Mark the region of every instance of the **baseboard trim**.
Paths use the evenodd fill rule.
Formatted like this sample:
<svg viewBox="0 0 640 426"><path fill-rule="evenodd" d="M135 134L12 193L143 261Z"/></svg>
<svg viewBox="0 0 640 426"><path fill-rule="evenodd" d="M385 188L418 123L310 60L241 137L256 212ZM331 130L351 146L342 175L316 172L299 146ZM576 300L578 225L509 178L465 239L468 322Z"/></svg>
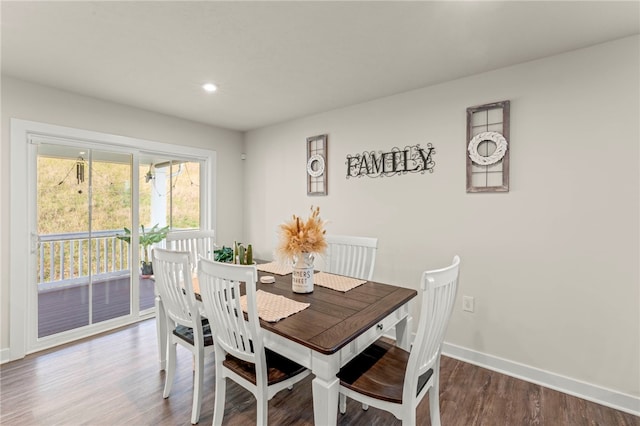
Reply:
<svg viewBox="0 0 640 426"><path fill-rule="evenodd" d="M640 416L640 398L584 382L512 361L444 342L442 354L447 356L504 374L590 401L634 415Z"/></svg>
<svg viewBox="0 0 640 426"><path fill-rule="evenodd" d="M9 348L5 348L0 350L0 364L3 364L9 361L10 361L10 352Z"/></svg>

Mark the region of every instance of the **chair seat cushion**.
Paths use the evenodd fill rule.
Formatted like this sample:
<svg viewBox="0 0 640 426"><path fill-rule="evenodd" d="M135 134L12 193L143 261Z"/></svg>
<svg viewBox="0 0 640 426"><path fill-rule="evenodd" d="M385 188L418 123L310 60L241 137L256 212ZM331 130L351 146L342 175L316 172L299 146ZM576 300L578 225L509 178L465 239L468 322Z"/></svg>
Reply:
<svg viewBox="0 0 640 426"><path fill-rule="evenodd" d="M179 337L194 346L193 328L179 325L174 329L173 334ZM207 318L202 318L203 335L204 345L207 346L213 345L213 339L211 331L210 325Z"/></svg>
<svg viewBox="0 0 640 426"><path fill-rule="evenodd" d="M378 340L342 368L338 374L341 385L358 393L382 400L400 404L402 400L402 394L406 370L410 353L386 341ZM417 395L432 376L434 370L430 369L418 379Z"/></svg>
<svg viewBox="0 0 640 426"><path fill-rule="evenodd" d="M278 383L305 371L304 367L287 358L280 355L268 349L265 349L266 361L268 373L268 385ZM254 384L256 384L256 379L255 364L244 361L228 354L222 364L227 368Z"/></svg>

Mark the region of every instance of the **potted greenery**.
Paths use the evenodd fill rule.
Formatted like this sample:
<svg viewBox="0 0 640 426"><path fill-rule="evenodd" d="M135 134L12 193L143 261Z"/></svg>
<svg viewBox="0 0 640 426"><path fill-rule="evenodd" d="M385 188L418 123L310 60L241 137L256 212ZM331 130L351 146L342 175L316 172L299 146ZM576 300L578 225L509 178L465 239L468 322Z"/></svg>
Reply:
<svg viewBox="0 0 640 426"><path fill-rule="evenodd" d="M165 239L169 230L169 226L167 226L160 228L158 223L148 230L145 230L144 225L141 225L141 232L139 236L139 245L143 248L144 258L141 262L141 276L146 277L153 275L152 261L149 258L149 247L153 244L158 243ZM131 232L129 228L124 227L124 235L116 235L117 238L131 244Z"/></svg>
<svg viewBox="0 0 640 426"><path fill-rule="evenodd" d="M214 260L220 262L246 265L250 265L254 263L252 245L248 244L246 248L240 243L234 242L234 248L224 246L221 248L214 250Z"/></svg>

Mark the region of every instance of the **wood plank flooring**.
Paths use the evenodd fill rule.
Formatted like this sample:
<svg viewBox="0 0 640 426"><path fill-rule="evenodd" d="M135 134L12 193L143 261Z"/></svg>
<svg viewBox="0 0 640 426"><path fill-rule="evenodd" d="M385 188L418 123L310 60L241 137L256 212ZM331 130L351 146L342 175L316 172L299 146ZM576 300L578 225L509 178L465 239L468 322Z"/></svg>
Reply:
<svg viewBox="0 0 640 426"><path fill-rule="evenodd" d="M178 369L171 395L167 400L162 398L164 375L158 368L154 320L148 320L119 330L43 352L0 366L0 424L5 425L189 425L192 393L192 362L190 353L178 347ZM441 419L444 426L594 425L609 426L640 426L640 418L533 384L443 356L441 375ZM269 403L269 424L274 425L313 425L311 375L292 390L279 393ZM228 380L224 425L240 425L255 424L256 405L252 395ZM337 413L338 425L401 425L392 415L372 408L364 412L358 403L349 400L345 416ZM213 355L206 359L203 403L199 425L208 425L212 423L214 391ZM418 409L419 425L430 425L428 402L425 398Z"/></svg>

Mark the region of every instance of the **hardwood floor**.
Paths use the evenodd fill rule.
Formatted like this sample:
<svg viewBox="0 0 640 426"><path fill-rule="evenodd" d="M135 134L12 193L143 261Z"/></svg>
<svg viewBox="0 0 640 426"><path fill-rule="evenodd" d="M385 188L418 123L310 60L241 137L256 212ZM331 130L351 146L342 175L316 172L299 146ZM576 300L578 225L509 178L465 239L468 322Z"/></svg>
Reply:
<svg viewBox="0 0 640 426"><path fill-rule="evenodd" d="M22 360L4 364L0 368L0 425L189 425L192 393L192 360L188 351L178 348L178 369L171 395L167 400L162 398L164 374L158 370L154 320L147 320L120 330L29 356ZM573 425L640 426L640 418L533 384L443 356L441 375L441 419L444 426L493 425ZM279 393L269 403L269 422L273 425L313 425L311 375L292 390ZM224 424L229 425L255 424L256 404L252 395L228 380ZM400 425L391 414L372 408L364 412L358 403L349 400L346 415L337 414L338 425ZM208 425L212 423L214 389L213 354L206 360L204 393L200 424ZM429 425L429 408L426 398L418 408L419 425Z"/></svg>

